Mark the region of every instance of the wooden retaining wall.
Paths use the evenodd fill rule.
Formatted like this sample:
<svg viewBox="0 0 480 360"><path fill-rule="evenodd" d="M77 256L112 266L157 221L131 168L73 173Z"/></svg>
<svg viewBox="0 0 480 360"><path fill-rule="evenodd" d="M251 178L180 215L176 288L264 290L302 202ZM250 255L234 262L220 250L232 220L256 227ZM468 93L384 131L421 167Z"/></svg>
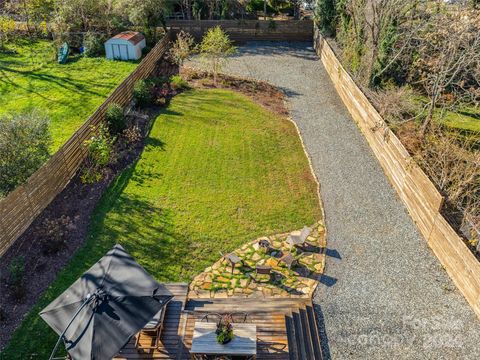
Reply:
<svg viewBox="0 0 480 360"><path fill-rule="evenodd" d="M156 68L157 64L167 50L171 35L169 33L153 48L130 75L123 81L93 114L51 158L22 185L18 187L5 198L0 201L0 256L4 254L7 250L35 219L65 187L75 174L86 156L86 150L83 145L85 141L92 136L95 126L99 125L104 119L104 114L109 104L116 103L124 107L128 105L132 98L132 92L135 82L148 77Z"/></svg>
<svg viewBox="0 0 480 360"><path fill-rule="evenodd" d="M208 29L219 25L230 37L231 40L238 42L243 42L255 40L284 41L311 41L313 34L313 22L310 20L280 20L276 21L262 20L171 20L167 22L167 27L174 31L183 30L192 34L198 41Z"/></svg>
<svg viewBox="0 0 480 360"><path fill-rule="evenodd" d="M435 254L457 287L469 303L480 319L480 264L461 239L441 214L440 210L444 199L431 181L416 163L367 98L343 67L328 43L316 29L314 40L316 50L338 93L365 137L391 183L406 206L413 220Z"/></svg>

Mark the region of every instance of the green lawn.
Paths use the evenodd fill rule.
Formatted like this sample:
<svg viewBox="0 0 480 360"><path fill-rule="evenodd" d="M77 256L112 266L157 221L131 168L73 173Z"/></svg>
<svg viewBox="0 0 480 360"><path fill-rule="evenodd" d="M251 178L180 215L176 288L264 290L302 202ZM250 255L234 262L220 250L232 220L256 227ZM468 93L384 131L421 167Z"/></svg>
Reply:
<svg viewBox="0 0 480 360"><path fill-rule="evenodd" d="M449 127L461 130L466 130L470 132L475 132L480 134L480 110L476 110L472 107L473 108L469 108L461 109L456 112L447 111L443 119L444 123Z"/></svg>
<svg viewBox="0 0 480 360"><path fill-rule="evenodd" d="M268 112L242 95L227 90L192 90L175 97L170 105L156 120L140 160L124 172L108 190L97 206L86 243L56 280L16 332L2 355L7 359L45 359L55 341L55 335L36 314L57 296L116 243L121 243L158 281L187 281L219 258L219 251L228 252L259 236L296 229L320 219L321 213L316 195L316 184L310 172L308 162L293 124Z"/></svg>
<svg viewBox="0 0 480 360"><path fill-rule="evenodd" d="M54 53L49 42L45 41L32 42L25 40L20 40L15 44L9 44L9 49L15 49L16 53L0 53L0 115L10 112L18 112L36 109L48 115L51 120L51 130L53 141L51 152L56 151L84 122L124 78L136 67L137 63L129 62L110 61L103 58L92 58L74 57L65 65L58 65L53 58Z"/></svg>

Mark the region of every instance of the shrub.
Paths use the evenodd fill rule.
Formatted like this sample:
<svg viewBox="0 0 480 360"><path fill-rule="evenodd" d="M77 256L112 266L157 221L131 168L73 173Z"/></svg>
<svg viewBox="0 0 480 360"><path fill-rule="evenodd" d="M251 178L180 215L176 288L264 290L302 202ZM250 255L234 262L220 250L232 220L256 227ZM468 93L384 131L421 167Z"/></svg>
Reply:
<svg viewBox="0 0 480 360"><path fill-rule="evenodd" d="M190 86L186 80L184 79L179 75L175 75L170 78L170 83L171 87L175 90L183 90L188 89L191 87Z"/></svg>
<svg viewBox="0 0 480 360"><path fill-rule="evenodd" d="M263 15L264 5L264 0L250 0L246 5L246 10L251 13L256 13L261 11ZM273 7L271 2L267 2L267 14L277 14L278 10L274 7Z"/></svg>
<svg viewBox="0 0 480 360"><path fill-rule="evenodd" d="M10 35L12 35L15 31L15 23L14 19L8 16L4 15L0 15L0 51L4 51L4 46L5 44L8 40Z"/></svg>
<svg viewBox="0 0 480 360"><path fill-rule="evenodd" d="M315 19L321 32L329 36L334 36L336 28L336 15L335 0L318 0L315 9Z"/></svg>
<svg viewBox="0 0 480 360"><path fill-rule="evenodd" d="M150 92L151 88L150 84L146 81L144 80L140 80L135 83L133 91L133 98L137 106L141 107L144 106L151 104L152 100L152 97Z"/></svg>
<svg viewBox="0 0 480 360"><path fill-rule="evenodd" d="M34 112L0 117L0 197L4 196L18 185L26 181L30 175L34 173L49 157L48 149L51 143L51 137L49 131L49 119Z"/></svg>
<svg viewBox="0 0 480 360"><path fill-rule="evenodd" d="M48 255L57 253L60 250L65 247L67 238L68 232L71 228L73 224L69 216L62 215L59 219L47 219L43 222L42 226L38 231L42 248L43 253Z"/></svg>
<svg viewBox="0 0 480 360"><path fill-rule="evenodd" d="M372 99L381 116L390 124L394 125L413 118L420 110L415 101L415 94L409 86L405 86L400 88L394 86L390 86L383 90L379 90L371 93Z"/></svg>
<svg viewBox="0 0 480 360"><path fill-rule="evenodd" d="M268 29L273 31L276 30L277 26L275 20L271 19L268 22Z"/></svg>
<svg viewBox="0 0 480 360"><path fill-rule="evenodd" d="M23 297L25 293L24 282L25 266L25 262L24 257L20 256L13 259L8 268L9 273L9 277L8 282L12 291L13 295L17 298Z"/></svg>
<svg viewBox="0 0 480 360"><path fill-rule="evenodd" d="M454 132L447 132L433 122L431 132L423 140L422 149L416 154L415 158L421 167L437 186L441 193L446 196L446 206L450 207L449 216L455 215L452 210L459 210L456 221L459 228L471 222L472 228L480 228L480 154L477 143L478 136L459 136Z"/></svg>
<svg viewBox="0 0 480 360"><path fill-rule="evenodd" d="M97 134L93 136L88 140L84 144L88 151L88 155L85 161L83 172L81 176L81 181L84 183L93 183L102 180L102 170L110 161L112 156L115 137L112 137L107 129L104 125L100 125L98 129Z"/></svg>
<svg viewBox="0 0 480 360"><path fill-rule="evenodd" d="M132 144L137 142L141 140L142 137L140 129L138 126L133 126L133 127L125 129L123 132L123 136L126 142Z"/></svg>
<svg viewBox="0 0 480 360"><path fill-rule="evenodd" d="M104 41L103 37L90 31L85 34L83 41L83 46L84 50L83 55L86 57L96 57L102 55L104 52Z"/></svg>
<svg viewBox="0 0 480 360"><path fill-rule="evenodd" d="M109 129L111 134L117 134L123 131L126 127L126 118L123 109L119 104L114 103L109 105L106 111L105 116Z"/></svg>
<svg viewBox="0 0 480 360"><path fill-rule="evenodd" d="M170 78L166 76L160 76L156 77L152 77L147 80L146 79L147 84L149 87L153 87L160 88L165 85L170 81Z"/></svg>

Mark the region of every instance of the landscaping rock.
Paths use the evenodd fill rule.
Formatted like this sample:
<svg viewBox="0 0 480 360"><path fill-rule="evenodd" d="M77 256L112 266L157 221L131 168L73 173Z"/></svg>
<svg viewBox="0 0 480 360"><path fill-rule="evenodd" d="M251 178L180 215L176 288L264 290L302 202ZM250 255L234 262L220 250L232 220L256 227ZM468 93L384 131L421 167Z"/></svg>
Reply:
<svg viewBox="0 0 480 360"><path fill-rule="evenodd" d="M274 249L270 254L266 254L264 249L257 246L260 238L244 245L234 252L243 260L243 265L235 268L232 275L231 267L222 260L217 261L211 266L206 268L204 272L196 276L190 285L191 290L197 297L199 293L205 296L209 295L216 298L235 296L266 297L310 297L317 285L317 280L306 277L313 271L318 275L323 271L325 254L304 252L296 256L296 249L290 249L285 240L289 233L267 237ZM296 272L289 270L284 264L279 262L279 257L288 251L295 255L302 265ZM253 269L257 265L270 265L274 271L272 277L257 275L258 282L251 281L249 277L252 272L249 268ZM320 242L324 240L313 224L314 230L309 238L309 242L317 248Z"/></svg>
<svg viewBox="0 0 480 360"><path fill-rule="evenodd" d="M257 261L261 259L261 255L257 253L256 253L254 254L253 255L251 259L254 261Z"/></svg>

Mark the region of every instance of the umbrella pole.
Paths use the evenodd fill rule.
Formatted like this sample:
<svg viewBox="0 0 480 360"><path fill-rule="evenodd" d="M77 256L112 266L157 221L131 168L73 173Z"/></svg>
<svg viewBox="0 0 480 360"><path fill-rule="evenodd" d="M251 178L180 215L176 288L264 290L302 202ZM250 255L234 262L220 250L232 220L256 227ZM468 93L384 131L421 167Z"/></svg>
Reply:
<svg viewBox="0 0 480 360"><path fill-rule="evenodd" d="M72 317L65 329L59 337L55 346L49 358L49 360L55 359L54 358L54 356L57 351L59 345L66 332L75 319L76 317L80 312L90 301L96 297L94 293L94 295L88 294L85 300Z"/></svg>

